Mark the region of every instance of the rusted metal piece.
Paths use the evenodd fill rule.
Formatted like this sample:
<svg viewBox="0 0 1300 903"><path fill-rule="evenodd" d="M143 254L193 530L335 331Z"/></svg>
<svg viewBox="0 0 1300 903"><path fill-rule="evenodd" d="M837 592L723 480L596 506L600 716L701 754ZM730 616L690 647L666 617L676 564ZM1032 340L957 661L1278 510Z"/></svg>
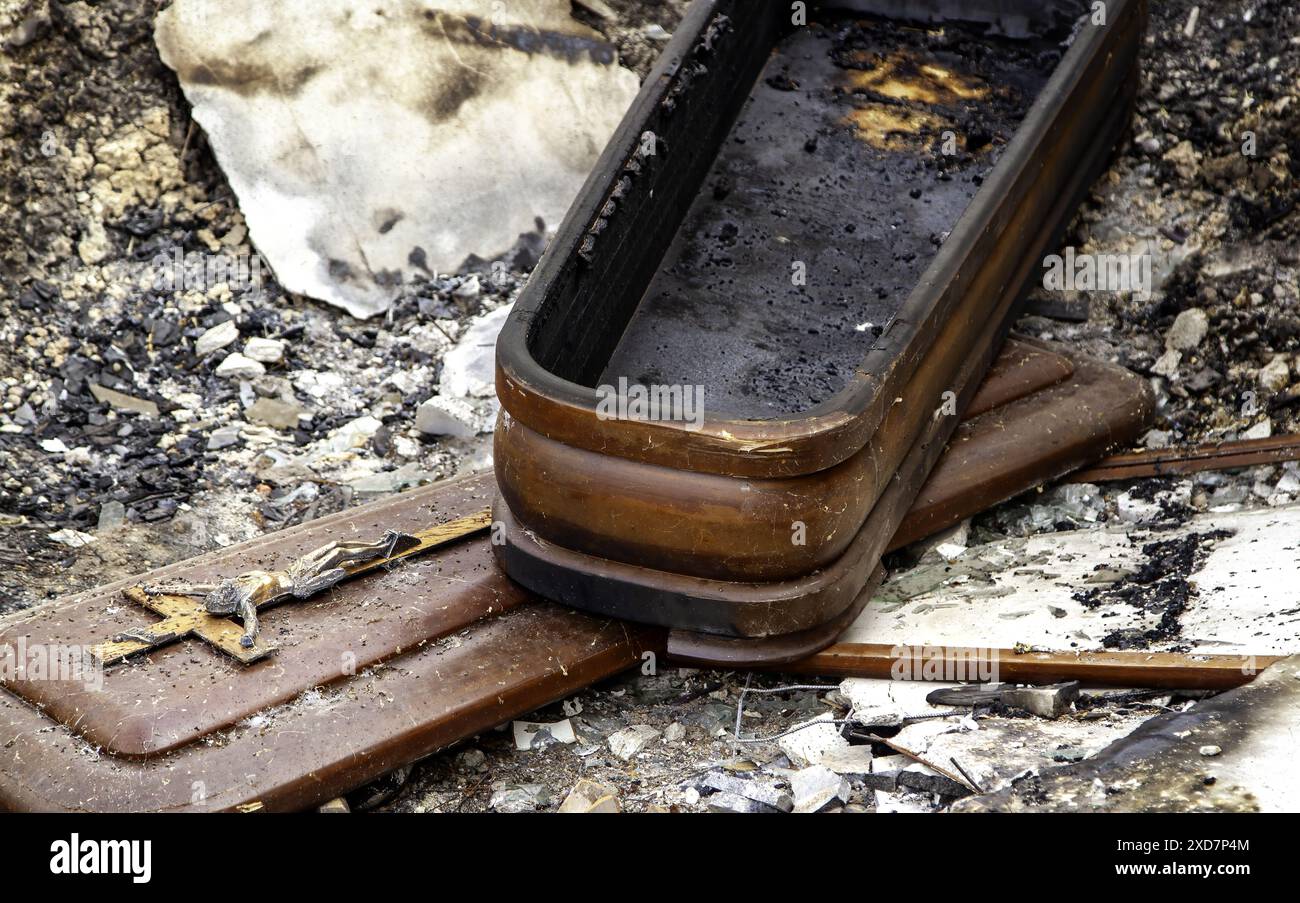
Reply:
<svg viewBox="0 0 1300 903"><path fill-rule="evenodd" d="M1101 482L1193 473L1272 464L1300 459L1300 435L1285 435L1258 439L1213 443L1181 448L1172 448L1117 454L1103 459L1090 466L1071 475L1070 482Z"/></svg>
<svg viewBox="0 0 1300 903"><path fill-rule="evenodd" d="M1101 686L1182 689L1225 689L1248 683L1261 670L1284 657L1267 655L1216 655L1189 653L1124 651L1086 652L1053 652L944 646L891 646L886 644L838 643L800 661L780 665L781 672L824 676L898 679L900 661L933 663L936 674L966 673L970 675L995 673L1001 682L1045 684L1073 681Z"/></svg>
<svg viewBox="0 0 1300 903"><path fill-rule="evenodd" d="M932 415L968 404L1042 255L1100 168L1129 115L1144 8L1140 2L1118 4L1106 28L1084 27L947 240L842 389L803 411L762 419L745 419L706 409L701 424L603 417L594 381L611 378L622 336L635 331L648 283L661 277L671 237L685 215L730 122L782 32L768 18L789 19L782 4L752 4L708 52L722 55L707 72L691 68L704 29L733 4L697 2L519 301L498 342L498 392L505 409L498 426L495 456L507 541L496 549L505 569L530 588L565 603L648 623L738 637L770 636L809 629L838 617L856 598L958 418ZM634 141L649 131L666 146L638 158L640 167L631 185L622 182ZM597 247L610 249L578 260L574 251L588 224L606 219ZM616 214L604 218L604 201L621 191ZM674 111L666 120L660 100L676 89Z"/></svg>

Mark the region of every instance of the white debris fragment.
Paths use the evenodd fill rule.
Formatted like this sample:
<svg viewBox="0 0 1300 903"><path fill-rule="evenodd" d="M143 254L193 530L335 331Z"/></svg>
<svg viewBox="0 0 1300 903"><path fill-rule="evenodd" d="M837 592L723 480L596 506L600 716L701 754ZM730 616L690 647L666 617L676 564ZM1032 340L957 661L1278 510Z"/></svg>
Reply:
<svg viewBox="0 0 1300 903"><path fill-rule="evenodd" d="M854 722L861 725L879 728L901 726L908 715L943 711L926 702L926 696L938 688L952 685L926 678L923 664L915 662L911 680L894 680L879 678L847 678L840 683L840 691L852 704Z"/></svg>
<svg viewBox="0 0 1300 903"><path fill-rule="evenodd" d="M822 756L821 765L831 771L841 775L861 775L870 773L872 769L873 756L869 745L855 745L845 749L831 750Z"/></svg>
<svg viewBox="0 0 1300 903"><path fill-rule="evenodd" d="M554 742L569 744L576 742L577 738L570 720L566 719L552 723L540 723L520 721L512 722L513 738L517 749L526 751L542 747Z"/></svg>
<svg viewBox="0 0 1300 903"><path fill-rule="evenodd" d="M285 351L285 343L281 340L258 337L253 337L246 342L243 353L246 357L264 364L271 364L276 363L283 359Z"/></svg>
<svg viewBox="0 0 1300 903"><path fill-rule="evenodd" d="M363 447L370 441L382 426L382 422L371 416L366 415L348 422L331 432L327 440L327 447L334 452L344 452Z"/></svg>
<svg viewBox="0 0 1300 903"><path fill-rule="evenodd" d="M489 800L489 808L497 812L512 813L532 812L546 806L549 800L549 793L542 784L527 784L495 790Z"/></svg>
<svg viewBox="0 0 1300 903"><path fill-rule="evenodd" d="M584 778L578 781L557 810L561 813L619 813L621 809L616 788Z"/></svg>
<svg viewBox="0 0 1300 903"><path fill-rule="evenodd" d="M1272 426L1270 418L1265 418L1242 433L1242 438L1249 440L1254 440L1268 438L1272 435Z"/></svg>
<svg viewBox="0 0 1300 903"><path fill-rule="evenodd" d="M216 375L222 378L236 380L250 380L265 374L265 366L261 363L244 356L238 352L233 352L227 356L215 370Z"/></svg>
<svg viewBox="0 0 1300 903"><path fill-rule="evenodd" d="M287 290L336 304L363 318L387 309L402 280L417 272L454 272L471 253L489 259L505 252L538 222L558 224L639 88L638 77L618 65L616 49L597 32L574 19L569 0L340 0L327 4L306 0L179 0L157 14L155 37L163 62L174 69L244 213L251 239Z"/></svg>
<svg viewBox="0 0 1300 903"><path fill-rule="evenodd" d="M326 399L329 395L343 388L347 382L341 374L334 372L305 369L294 372L292 378L295 388L314 399L318 401Z"/></svg>
<svg viewBox="0 0 1300 903"><path fill-rule="evenodd" d="M840 729L832 723L833 719L827 713L793 727L800 728L780 739L777 744L796 767L807 767L820 764L823 757L830 752L846 749L850 744L840 733Z"/></svg>
<svg viewBox="0 0 1300 903"><path fill-rule="evenodd" d="M195 342L195 354L199 357L205 357L214 352L227 347L237 341L239 337L239 329L234 320L227 320L203 332Z"/></svg>
<svg viewBox="0 0 1300 903"><path fill-rule="evenodd" d="M62 454L67 453L69 449L64 442L57 438L42 440L39 446L45 451L52 454Z"/></svg>
<svg viewBox="0 0 1300 903"><path fill-rule="evenodd" d="M415 428L427 435L444 435L462 439L471 439L480 433L491 431L493 421L479 414L471 404L457 398L442 396L434 396L421 404L416 413Z"/></svg>
<svg viewBox="0 0 1300 903"><path fill-rule="evenodd" d="M453 297L462 301L472 301L477 299L481 293L481 286L480 281L477 275L472 275L462 283L454 289L452 293Z"/></svg>
<svg viewBox="0 0 1300 903"><path fill-rule="evenodd" d="M848 802L851 792L848 780L825 767L818 765L799 770L791 776L791 786L794 799L794 813L812 813L820 811L834 801Z"/></svg>
<svg viewBox="0 0 1300 903"><path fill-rule="evenodd" d="M440 394L456 397L489 397L495 395L495 348L497 339L513 305L504 305L495 310L471 320L455 346L445 354L440 382Z"/></svg>
<svg viewBox="0 0 1300 903"><path fill-rule="evenodd" d="M652 740L661 735L658 730L649 725L639 724L618 731L609 736L608 741L610 748L614 755L625 761L632 759Z"/></svg>
<svg viewBox="0 0 1300 903"><path fill-rule="evenodd" d="M74 548L79 548L95 542L95 536L69 528L65 528L48 534L48 538L54 542Z"/></svg>
<svg viewBox="0 0 1300 903"><path fill-rule="evenodd" d="M509 314L512 305L505 305L470 321L456 345L444 354L439 394L425 401L417 411L415 428L428 435L444 435L466 439L491 430L499 407L495 397L495 348L497 337Z"/></svg>

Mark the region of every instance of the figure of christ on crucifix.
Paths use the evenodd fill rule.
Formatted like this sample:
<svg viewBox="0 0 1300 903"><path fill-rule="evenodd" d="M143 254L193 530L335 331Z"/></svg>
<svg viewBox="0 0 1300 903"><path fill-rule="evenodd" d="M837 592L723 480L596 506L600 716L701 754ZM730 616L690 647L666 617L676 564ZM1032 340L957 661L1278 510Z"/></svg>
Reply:
<svg viewBox="0 0 1300 903"><path fill-rule="evenodd" d="M239 645L251 649L259 633L257 608L289 597L304 599L332 586L354 573L359 565L391 558L419 544L417 537L389 530L379 540L371 542L354 541L332 542L304 555L282 571L252 571L211 584L187 584L143 587L144 594L152 596L161 595L202 597L204 609L210 614L223 617L237 614L245 626ZM125 631L114 640L143 640L142 631Z"/></svg>
<svg viewBox="0 0 1300 903"><path fill-rule="evenodd" d="M253 570L212 583L144 584L122 590L126 599L163 617L147 626L119 632L110 641L91 647L89 652L100 664L107 665L191 635L210 644L246 665L275 652L275 645L259 639L258 609L282 601L305 599L352 577L463 538L487 528L492 522L489 508L479 512L429 527L414 534L388 530L376 541L333 541L305 554L281 570ZM230 619L236 616L243 626Z"/></svg>

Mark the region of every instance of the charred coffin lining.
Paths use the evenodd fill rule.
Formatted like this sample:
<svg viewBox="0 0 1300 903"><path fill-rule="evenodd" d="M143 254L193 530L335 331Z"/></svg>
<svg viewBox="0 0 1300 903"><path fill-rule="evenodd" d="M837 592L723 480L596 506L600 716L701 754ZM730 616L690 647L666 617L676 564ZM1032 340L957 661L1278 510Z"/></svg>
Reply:
<svg viewBox="0 0 1300 903"><path fill-rule="evenodd" d="M957 421L940 415L945 394L966 403L997 350L1026 284L1108 157L1130 114L1144 9L1140 2L1112 4L1107 26L1082 26L1013 136L1002 136L1041 76L1041 62L1007 67L1000 84L961 70L959 57L990 54L979 66L986 71L1007 48L955 25L888 42L889 29L839 18L783 36L760 25L788 7L755 4L733 21L723 0L692 6L693 27L661 65L666 81L649 84L619 135L637 142L578 200L498 342L498 392L506 409L497 432L497 469L507 536L495 552L510 575L543 594L580 607L650 623L740 637L768 637L815 628L839 616L856 597ZM721 364L735 405L790 396L802 386L810 403L845 379L843 388L796 415L735 419L711 410L699 431L677 423L603 419L590 383L624 369L652 379L702 379ZM848 333L824 295L803 311L798 291L733 318L762 286L789 282L782 236L834 245L850 211L867 205L877 189L885 200L863 213L865 269L829 250L822 270L846 269L844 316L888 318L855 370L818 334L803 345L796 328ZM857 151L873 187L842 205L828 193L829 213L805 204L788 230L763 202L780 205L830 178L818 153L842 154L832 172L852 172ZM769 108L749 134L744 111L728 142L673 145L653 123L676 120L689 97L695 133L718 136L720 108L734 109L737 81ZM936 204L906 178L938 165L926 131L956 112L969 116L957 131L968 147ZM707 255L744 230L758 237L745 252L744 275L721 277ZM715 59L722 47L749 48L757 29L779 47L736 75ZM793 135L805 142L814 119L817 144L792 158L789 134L762 121L778 117L781 98L799 104ZM764 326L773 326L774 355L727 370ZM678 183L656 181L683 162L691 161L697 195L686 205ZM823 383L780 363L784 352L828 365ZM542 367L553 337L584 362ZM751 190L709 183L728 174L748 177ZM696 156L699 145L723 149L707 167ZM916 240L924 232L933 255L925 266ZM791 542L792 525L807 524L807 542ZM582 295L597 272L604 296ZM887 210L902 199L912 204L907 217ZM946 45L962 49L953 59L935 56ZM728 280L741 284L736 298L726 298ZM975 181L984 183L957 217Z"/></svg>
<svg viewBox="0 0 1300 903"><path fill-rule="evenodd" d="M868 348L899 309L968 205L1060 59L1058 40L1010 41L977 36L972 29L953 25L941 32L877 20L834 16L784 35L772 51L598 382L702 386L708 410L727 417L758 418L800 414L846 387Z"/></svg>
<svg viewBox="0 0 1300 903"><path fill-rule="evenodd" d="M872 298L850 298L838 327L854 330L841 345L833 379L803 379L812 408L760 419L708 409L702 430L686 429L682 423L601 420L595 390L622 340L629 351L637 342L634 318L674 241L691 230L688 209L714 190L708 174L753 86L801 103L808 90L781 92L759 76L789 19L789 4L698 0L602 157L522 296L498 343L498 393L511 416L559 441L633 459L725 475L779 477L815 472L847 459L870 441L895 398L961 300L980 278L1004 283L1014 275L1016 260L1001 247L1006 229L1019 229L1026 244L1036 244L1065 175L1046 173L1058 157L1075 157L1101 133L1136 56L1143 9L1139 0L1111 4L1107 26L1084 26L1004 148L968 104L1003 105L1003 124L1011 122L1043 73L1024 63L1019 73L975 84L962 78L943 48L912 36L896 57L876 59L879 35L841 25L800 28L787 42L827 42L845 65L834 67L845 116L864 125L860 136L889 129L890 106L907 122L917 121L911 165L948 169L954 194L942 193L955 206L994 157L1001 157L940 247L932 249L944 229L918 229L933 255L909 291L905 287L871 318L866 309ZM852 147L868 170L871 155L881 153L838 124L824 136L800 134L796 159L816 159ZM713 397L740 396L781 375L740 361L740 381L706 380L705 408ZM789 285L792 256L810 265L809 288L832 308L844 299L825 294L810 247L774 255L781 282ZM974 144L950 160L940 154L941 125L955 115L958 139ZM944 101L928 111L895 94L906 88L934 91ZM1003 53L1017 59L1035 45L1048 62L1060 51L1029 43ZM849 224L828 222L826 245L837 244ZM903 192L910 207L925 210L937 180L916 199ZM878 272L861 287L864 296L885 290ZM983 88L989 92L982 100L959 97ZM785 88L790 84L778 70L768 75ZM814 152L802 150L809 137L818 138ZM966 35L963 49L985 45ZM986 55L1003 45L988 37ZM825 331L838 326L818 321L812 327ZM761 331L762 310L749 331ZM954 24L944 33L967 34Z"/></svg>

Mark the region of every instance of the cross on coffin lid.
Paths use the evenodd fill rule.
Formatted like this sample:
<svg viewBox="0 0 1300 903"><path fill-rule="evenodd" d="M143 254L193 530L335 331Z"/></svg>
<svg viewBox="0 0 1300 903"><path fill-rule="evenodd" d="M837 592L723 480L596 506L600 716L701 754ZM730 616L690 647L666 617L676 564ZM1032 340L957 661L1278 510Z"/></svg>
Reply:
<svg viewBox="0 0 1300 903"><path fill-rule="evenodd" d="M164 754L297 696L463 628L482 617L519 604L520 595L494 565L488 543L461 543L343 583L312 598L262 610L262 638L279 648L276 653L246 666L192 636L138 654L105 669L101 688L82 680L14 679L6 688L109 753L131 757ZM121 591L140 583L207 582L253 569L275 569L334 539L374 539L388 529L414 533L436 524L481 513L490 504L495 488L490 477L476 476L400 495L370 507L344 512L186 562L91 591L39 610L0 633L0 644L55 647L92 647L126 630L157 624L158 616L127 601ZM228 621L238 635L238 621Z"/></svg>

